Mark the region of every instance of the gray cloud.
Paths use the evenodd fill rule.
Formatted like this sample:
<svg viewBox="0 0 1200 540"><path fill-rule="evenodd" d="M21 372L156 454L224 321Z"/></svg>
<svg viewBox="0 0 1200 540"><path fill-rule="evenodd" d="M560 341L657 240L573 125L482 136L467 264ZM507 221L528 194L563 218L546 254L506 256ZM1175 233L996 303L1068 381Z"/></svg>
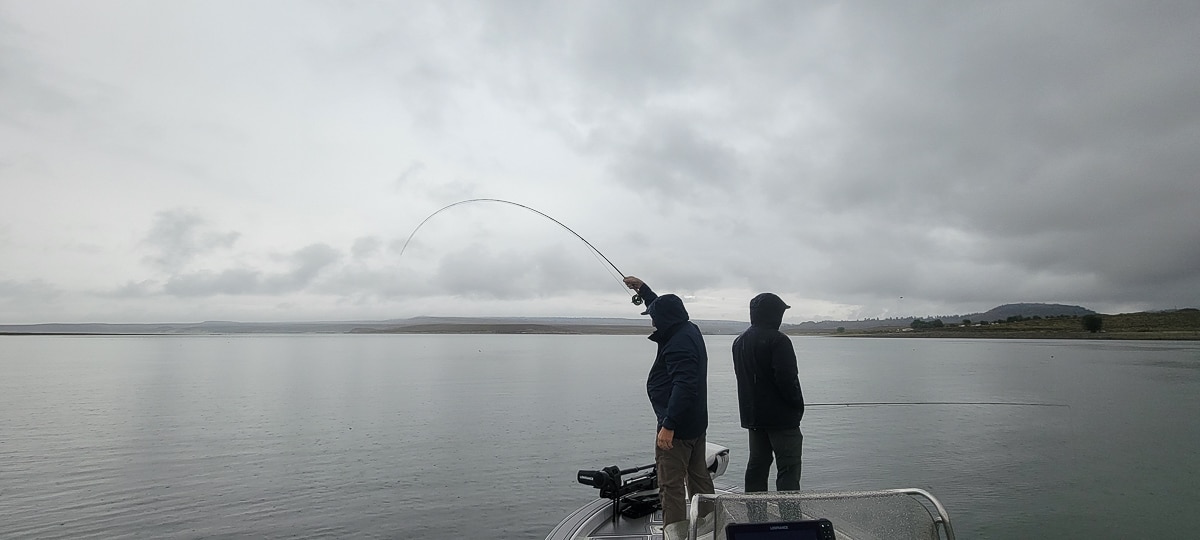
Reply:
<svg viewBox="0 0 1200 540"><path fill-rule="evenodd" d="M280 281L291 286L303 286L311 282L321 271L339 260L341 256L338 250L325 244L313 244L300 249L284 259L293 264L293 270L287 274L288 278Z"/></svg>
<svg viewBox="0 0 1200 540"><path fill-rule="evenodd" d="M1 11L0 43L0 109L9 111L0 138L17 142L31 128L50 138L0 162L6 179L29 177L31 187L114 181L105 171L143 171L170 188L139 190L157 209L189 203L205 211L176 209L158 214L142 245L160 276L113 276L119 296L151 301L157 295L199 297L215 294L262 295L279 304L305 305L313 295L342 306L408 306L434 296L447 304L547 306L570 295L613 296L615 285L542 223L529 226L504 211L465 212L432 225L400 261L396 254L411 226L444 203L474 197L501 197L548 209L595 240L624 269L672 292L731 295L773 290L793 298L795 316L876 315L906 308L934 313L969 312L1012 301L1062 301L1102 310L1200 304L1200 183L1194 180L1200 164L1200 66L1194 60L1200 4L1069 1L942 5L875 2L856 4L669 2L643 6L603 3L293 4L281 26L272 8L248 7L222 47L201 46L172 30L205 27L228 17L218 3L182 15L166 8L135 28L97 9L84 27L68 27L36 6ZM100 250L70 250L87 224L45 228L11 218L8 231L53 230L35 242L77 260L128 251L114 238L88 238ZM100 37L127 33L159 48L174 64L125 61L129 48ZM174 92L196 92L198 112L161 103L143 113L138 103ZM36 261L22 235L11 232L0 248L6 260ZM310 246L278 258L248 243L266 246ZM64 276L55 290L81 290ZM213 208L232 208L216 226ZM730 299L732 313L743 312L744 299ZM127 196L97 207L132 205Z"/></svg>
<svg viewBox="0 0 1200 540"><path fill-rule="evenodd" d="M425 164L419 161L415 161L408 166L400 174L396 182L397 187L402 188L411 183L425 168Z"/></svg>
<svg viewBox="0 0 1200 540"><path fill-rule="evenodd" d="M36 303L50 301L62 295L63 291L51 284L40 280L33 280L20 282L11 280L0 280L0 299L17 304L24 302L31 302Z"/></svg>
<svg viewBox="0 0 1200 540"><path fill-rule="evenodd" d="M644 196L668 198L672 200L694 201L700 198L698 191L714 190L724 193L735 192L746 176L736 151L718 139L718 133L702 133L686 118L662 118L641 126L643 131L632 136L613 136L614 152L621 157L613 164L613 177L633 189L649 188Z"/></svg>
<svg viewBox="0 0 1200 540"><path fill-rule="evenodd" d="M107 296L115 298L124 298L131 299L152 297L159 292L159 283L155 280L144 280L136 282L131 281L124 284L111 291L106 292L103 296Z"/></svg>
<svg viewBox="0 0 1200 540"><path fill-rule="evenodd" d="M1200 199L1200 187L1187 172L1200 164L1188 145L1200 128L1197 108L1180 106L1198 97L1200 70L1179 63L1183 43L1194 43L1187 21L1195 20L1194 6L1186 13L1145 10L1083 10L1089 15L1067 30L1056 24L1029 25L1029 14L1019 10L996 17L993 9L954 9L934 18L916 20L898 13L854 14L837 19L863 41L842 43L838 54L862 70L826 73L825 83L805 91L816 94L838 123L782 132L766 150L768 167L745 180L774 194L764 209L774 214L806 210L788 234L800 246L818 247L826 264L810 294L845 298L854 291L919 290L940 302L961 304L984 297L967 287L939 287L944 281L1004 283L1010 295L990 294L984 301L1011 301L1016 297L1121 300L1118 291L1181 283L1195 275L1196 240L1200 224L1184 206ZM991 268L1026 277L1012 280L982 272ZM948 233L965 243L952 246L938 240ZM800 53L792 63L804 66L807 57ZM775 51L762 51L765 58L780 57ZM1025 289L1012 281L1035 283ZM1047 274L1061 279L1030 279Z"/></svg>
<svg viewBox="0 0 1200 540"><path fill-rule="evenodd" d="M262 293L267 290L263 285L262 273L254 269L231 269L219 272L203 271L173 276L164 284L164 292L169 295L185 297L223 295L241 295Z"/></svg>
<svg viewBox="0 0 1200 540"><path fill-rule="evenodd" d="M221 248L231 248L241 234L233 231L221 232L207 230L207 221L194 210L186 209L174 209L157 213L153 224L143 241L158 252L146 259L150 262L166 269L177 269L186 264L196 256Z"/></svg>
<svg viewBox="0 0 1200 540"><path fill-rule="evenodd" d="M460 294L470 297L509 299L552 296L572 292L601 292L614 291L621 286L614 276L608 275L602 263L589 260L580 254L583 250L566 249L561 244L544 247L511 249L499 251L477 243L455 251L441 258L431 283L435 291L447 294Z"/></svg>
<svg viewBox="0 0 1200 540"><path fill-rule="evenodd" d="M373 236L368 236L356 239L351 248L351 254L356 259L366 259L380 252L383 242L380 238Z"/></svg>
<svg viewBox="0 0 1200 540"><path fill-rule="evenodd" d="M46 82L46 68L38 63L18 42L30 39L30 34L22 28L0 17L0 91L0 123L19 127L24 131L35 129L37 115L56 115L78 111L78 102L65 92Z"/></svg>
<svg viewBox="0 0 1200 540"><path fill-rule="evenodd" d="M388 268L375 268L349 267L340 269L318 283L314 284L312 290L318 293L344 299L352 303L363 304L401 300L419 296L430 291L430 287L421 279L409 272Z"/></svg>
<svg viewBox="0 0 1200 540"><path fill-rule="evenodd" d="M320 272L336 262L340 256L336 249L322 244L313 244L279 259L291 267L286 271L273 273L247 268L234 268L221 271L200 271L174 275L164 283L163 292L169 295L185 297L223 295L276 295L300 291L312 284Z"/></svg>

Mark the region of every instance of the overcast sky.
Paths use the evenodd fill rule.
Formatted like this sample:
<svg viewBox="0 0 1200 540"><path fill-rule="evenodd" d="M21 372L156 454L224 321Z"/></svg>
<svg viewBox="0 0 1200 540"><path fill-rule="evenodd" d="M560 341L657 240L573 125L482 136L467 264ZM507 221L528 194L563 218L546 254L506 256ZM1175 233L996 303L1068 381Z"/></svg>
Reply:
<svg viewBox="0 0 1200 540"><path fill-rule="evenodd" d="M361 320L436 315L639 316L613 269L569 232L535 213L500 203L459 204L427 220L401 255L405 241L423 219L448 204L471 198L500 198L537 208L583 236L626 274L641 276L659 292L681 294L693 318L747 320L747 302L756 292L775 291L793 306L784 321L963 314L1016 302L1067 303L1110 313L1200 305L1200 2L1063 1L993 2L556 2L0 1L0 323Z"/></svg>

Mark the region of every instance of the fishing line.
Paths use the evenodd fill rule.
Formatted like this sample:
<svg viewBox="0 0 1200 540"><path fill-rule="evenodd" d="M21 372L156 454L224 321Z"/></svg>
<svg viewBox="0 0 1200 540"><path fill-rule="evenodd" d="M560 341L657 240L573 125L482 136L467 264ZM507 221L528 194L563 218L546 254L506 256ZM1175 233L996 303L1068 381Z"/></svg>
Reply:
<svg viewBox="0 0 1200 540"><path fill-rule="evenodd" d="M469 203L484 202L492 202L512 205L535 213L553 222L569 232L584 243L597 256L618 274L617 280L621 285L623 293L626 289L623 279L626 275L619 270L605 255L581 235L553 217L529 206L506 200L491 198L476 198L456 202L445 206L434 212L421 221L408 237L403 245L398 257L402 256L408 244L425 223L438 214L453 207ZM634 294L631 299L632 304L640 305L644 302L638 294Z"/></svg>
<svg viewBox="0 0 1200 540"><path fill-rule="evenodd" d="M881 406L922 405L978 405L1001 406L1020 406L1043 407L1070 407L1065 404L1044 403L1036 402L991 402L969 401L923 401L919 402L851 402L829 403L806 403L804 407L858 407Z"/></svg>

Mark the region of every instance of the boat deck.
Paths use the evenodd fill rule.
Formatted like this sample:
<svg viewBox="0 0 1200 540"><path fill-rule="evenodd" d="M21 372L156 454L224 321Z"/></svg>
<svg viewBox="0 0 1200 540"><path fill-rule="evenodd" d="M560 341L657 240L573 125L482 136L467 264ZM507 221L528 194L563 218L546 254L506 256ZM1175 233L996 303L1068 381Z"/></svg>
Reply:
<svg viewBox="0 0 1200 540"><path fill-rule="evenodd" d="M580 540L588 539L619 540L663 540L663 522L661 509L656 510L651 514L633 519L620 514L614 523L612 513L612 504L611 500L598 498L579 509L563 520L549 535L547 539ZM731 487L719 485L715 487L718 495L734 493Z"/></svg>
<svg viewBox="0 0 1200 540"><path fill-rule="evenodd" d="M727 467L729 451L724 446L707 443L707 458L716 493L709 495L700 494L688 502L687 530L680 532L671 527L672 540L677 536L705 540L725 540L726 526L735 523L749 524L760 523L778 524L791 521L823 519L840 540L955 540L947 511L931 493L915 488L843 492L770 492L746 494L720 478ZM547 540L665 540L661 508L656 508L658 495L654 464L622 470L614 466L598 470L579 470L578 482L599 489L601 496L584 505L561 521L547 536ZM631 511L614 514L614 501L621 505L616 508Z"/></svg>
<svg viewBox="0 0 1200 540"><path fill-rule="evenodd" d="M695 529L690 531L691 537L703 540L724 540L724 526L730 523L780 522L823 518L831 520L839 540L903 539L926 540L954 540L954 533L944 507L928 492L914 488L861 492L818 493L802 492L742 494L727 486L718 486L716 494L698 496L699 502L689 502L689 515ZM661 509L640 517L613 516L611 499L596 499L570 515L552 531L546 540L664 540ZM708 516L698 520L697 515Z"/></svg>

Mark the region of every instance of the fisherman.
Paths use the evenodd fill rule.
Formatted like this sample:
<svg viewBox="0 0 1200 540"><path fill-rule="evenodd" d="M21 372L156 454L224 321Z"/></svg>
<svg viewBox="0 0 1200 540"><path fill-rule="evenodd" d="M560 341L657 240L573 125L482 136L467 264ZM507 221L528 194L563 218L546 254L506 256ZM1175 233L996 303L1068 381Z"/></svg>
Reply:
<svg viewBox="0 0 1200 540"><path fill-rule="evenodd" d="M790 338L779 331L785 310L790 308L780 297L772 293L763 293L754 297L749 303L751 326L735 339L731 347L738 392L741 426L748 430L749 450L745 474L745 492L766 492L773 457L777 465L776 488L780 491L800 490L801 460L803 436L799 427L804 411L804 402L798 375L797 359Z"/></svg>
<svg viewBox="0 0 1200 540"><path fill-rule="evenodd" d="M663 509L664 537L668 539L688 537L686 501L696 493L713 494L715 489L706 462L706 431L708 423L707 400L707 353L700 329L691 321L681 299L672 293L658 297L640 278L629 276L624 278L624 283L644 300L655 331L648 338L658 344L656 357L648 375L647 392L657 419L655 460L660 497Z"/></svg>

